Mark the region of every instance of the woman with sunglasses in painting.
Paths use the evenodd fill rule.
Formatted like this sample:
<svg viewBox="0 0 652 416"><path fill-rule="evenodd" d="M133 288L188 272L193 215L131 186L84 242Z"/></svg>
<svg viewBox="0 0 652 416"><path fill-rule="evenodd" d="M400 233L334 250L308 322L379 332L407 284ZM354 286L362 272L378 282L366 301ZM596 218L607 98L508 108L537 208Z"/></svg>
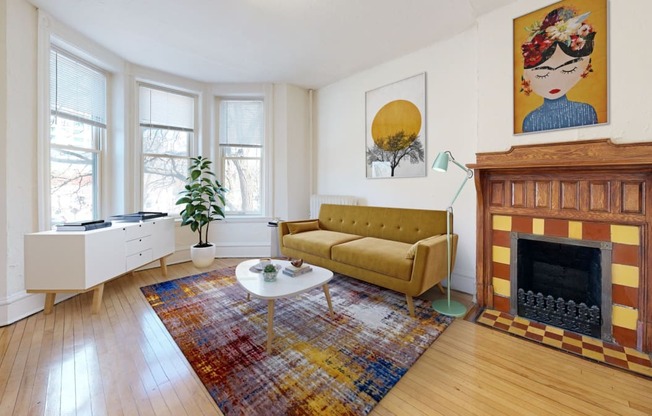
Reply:
<svg viewBox="0 0 652 416"><path fill-rule="evenodd" d="M544 99L543 104L528 114L523 121L522 132L530 132L571 127L594 124L598 123L595 109L590 104L571 101L565 96L576 84L591 72L591 55L593 51L595 32L591 25L585 22L590 12L577 16L574 10L567 8L558 8L549 13L542 23L537 22L527 29L531 33L528 39L521 47L524 63L521 91L527 95L533 92Z"/></svg>

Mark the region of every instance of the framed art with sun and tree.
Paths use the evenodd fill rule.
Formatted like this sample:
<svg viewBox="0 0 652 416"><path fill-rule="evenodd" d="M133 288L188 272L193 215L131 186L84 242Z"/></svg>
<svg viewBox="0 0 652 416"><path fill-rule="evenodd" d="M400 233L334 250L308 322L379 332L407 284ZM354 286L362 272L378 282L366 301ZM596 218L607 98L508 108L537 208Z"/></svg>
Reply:
<svg viewBox="0 0 652 416"><path fill-rule="evenodd" d="M382 178L419 177L426 176L425 145L426 124L425 119L426 103L425 72L400 81L366 92L366 178Z"/></svg>
<svg viewBox="0 0 652 416"><path fill-rule="evenodd" d="M607 0L564 0L515 19L513 23L514 45L514 133L518 134L594 125L608 122L607 51Z"/></svg>

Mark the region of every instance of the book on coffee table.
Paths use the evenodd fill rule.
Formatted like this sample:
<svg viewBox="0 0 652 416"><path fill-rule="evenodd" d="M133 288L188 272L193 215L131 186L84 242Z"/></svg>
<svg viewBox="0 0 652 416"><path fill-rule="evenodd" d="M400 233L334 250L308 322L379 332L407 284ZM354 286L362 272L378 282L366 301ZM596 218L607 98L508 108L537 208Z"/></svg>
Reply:
<svg viewBox="0 0 652 416"><path fill-rule="evenodd" d="M312 267L308 265L303 265L299 267L289 266L285 267L282 272L287 275L293 277L295 277L309 272L312 271Z"/></svg>

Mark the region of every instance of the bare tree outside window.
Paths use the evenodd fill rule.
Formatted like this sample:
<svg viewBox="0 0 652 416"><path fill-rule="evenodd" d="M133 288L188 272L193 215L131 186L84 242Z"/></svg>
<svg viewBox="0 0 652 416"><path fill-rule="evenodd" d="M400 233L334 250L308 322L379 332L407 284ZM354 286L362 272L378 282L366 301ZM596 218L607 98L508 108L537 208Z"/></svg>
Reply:
<svg viewBox="0 0 652 416"><path fill-rule="evenodd" d="M51 191L51 215L53 224L94 218L94 197L96 188L94 174L97 156L91 152L51 149L50 167L51 177L50 187Z"/></svg>
<svg viewBox="0 0 652 416"><path fill-rule="evenodd" d="M191 136L188 132L183 132L158 128L142 128L144 154L143 161L143 210L148 211L157 211L175 213L178 209L175 205L179 193L183 188L188 170L188 146Z"/></svg>
<svg viewBox="0 0 652 416"><path fill-rule="evenodd" d="M226 207L228 211L242 213L261 212L261 149L244 147L230 146L222 150L225 154L224 163L224 186L230 191L227 195L227 203ZM235 195L230 196L231 193Z"/></svg>

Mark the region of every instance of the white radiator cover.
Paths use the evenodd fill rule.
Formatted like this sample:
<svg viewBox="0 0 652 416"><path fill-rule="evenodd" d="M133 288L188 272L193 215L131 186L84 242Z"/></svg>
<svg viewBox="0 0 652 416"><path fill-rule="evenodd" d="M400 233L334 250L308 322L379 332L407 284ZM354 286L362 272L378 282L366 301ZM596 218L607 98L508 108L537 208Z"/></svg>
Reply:
<svg viewBox="0 0 652 416"><path fill-rule="evenodd" d="M321 204L351 205L358 205L358 198L353 196L333 195L312 195L310 199L310 218L314 219L318 217Z"/></svg>

